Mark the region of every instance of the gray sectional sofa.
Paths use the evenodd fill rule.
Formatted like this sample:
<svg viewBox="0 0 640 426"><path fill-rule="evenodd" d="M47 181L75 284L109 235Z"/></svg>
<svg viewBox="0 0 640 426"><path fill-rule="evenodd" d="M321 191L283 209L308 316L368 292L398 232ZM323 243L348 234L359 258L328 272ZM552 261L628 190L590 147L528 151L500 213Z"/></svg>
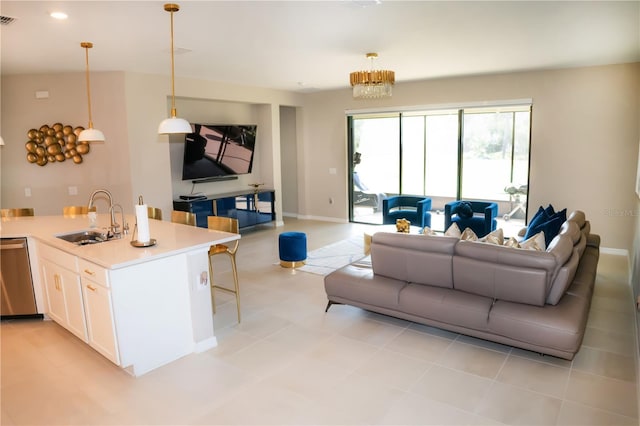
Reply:
<svg viewBox="0 0 640 426"><path fill-rule="evenodd" d="M325 276L325 288L329 302L326 310L333 304L347 304L383 314L529 350L571 360L581 346L593 292L599 255L600 237L590 233L590 225L582 211L574 211L545 251L533 251L471 241L462 241L454 237L380 232L373 235L371 246L371 263L355 262Z"/></svg>

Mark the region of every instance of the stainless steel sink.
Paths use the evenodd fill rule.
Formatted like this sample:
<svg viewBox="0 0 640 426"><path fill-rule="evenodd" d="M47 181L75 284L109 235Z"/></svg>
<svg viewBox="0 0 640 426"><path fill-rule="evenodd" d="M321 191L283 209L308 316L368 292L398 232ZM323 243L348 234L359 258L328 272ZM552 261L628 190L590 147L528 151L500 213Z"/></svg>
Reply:
<svg viewBox="0 0 640 426"><path fill-rule="evenodd" d="M75 244L78 245L83 245L94 244L103 242L108 241L108 234L98 231L86 230L84 231L76 231L71 233L56 235L56 237Z"/></svg>

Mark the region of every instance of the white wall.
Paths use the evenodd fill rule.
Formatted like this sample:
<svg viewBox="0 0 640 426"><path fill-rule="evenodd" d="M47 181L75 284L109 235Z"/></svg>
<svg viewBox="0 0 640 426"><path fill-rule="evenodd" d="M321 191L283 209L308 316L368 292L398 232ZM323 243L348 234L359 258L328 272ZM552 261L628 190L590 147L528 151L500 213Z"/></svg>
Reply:
<svg viewBox="0 0 640 426"><path fill-rule="evenodd" d="M172 201L177 195L190 192L192 183L180 181L180 170L171 154L173 150L179 150L183 136L157 135L157 125L168 116L170 107L170 79L166 76L113 72L92 74L92 109L94 126L105 132L106 143L92 145L91 151L79 166L67 161L41 167L27 162L24 145L28 129L60 121L65 124L87 126L88 117L83 73L40 75L2 76L1 126L6 145L2 148L1 167L0 205L4 208L15 207L34 207L37 215L60 214L64 205L87 203L90 193L97 188L106 188L113 193L115 201L122 204L126 212L131 214L140 194L146 203L163 209L165 219L172 208ZM280 128L279 105L302 105L302 95L283 91L228 85L198 80L176 79L176 86L178 115L190 121L249 120L258 124L259 137L254 172L235 181L202 184L195 190L210 193L220 193L248 189L248 183L261 182L276 188L277 200L281 199L280 174L279 136ZM35 91L48 90L51 96L46 100L35 100ZM68 186L78 186L78 196L67 196ZM276 203L276 217L282 219L281 204ZM24 197L24 187L32 188L32 197Z"/></svg>
<svg viewBox="0 0 640 426"><path fill-rule="evenodd" d="M452 78L397 84L391 99L371 101L353 100L348 89L307 95L304 111L305 174L309 180L301 192L305 198L303 216L328 218L338 220L347 218L347 146L345 130L345 110L490 101L533 98L529 212L535 211L539 205L552 203L555 207L584 210L592 225L593 232L601 234L603 247L631 250L636 218L624 213L637 209L635 183L639 130L637 125L640 108L640 63L633 64L546 71ZM329 174L329 168L337 168L337 175ZM329 197L335 198L335 204L329 204Z"/></svg>
<svg viewBox="0 0 640 426"><path fill-rule="evenodd" d="M88 127L88 115L85 78L84 73L72 73L60 75L41 75L7 76L2 78L2 128L5 145L2 149L1 169L1 204L3 208L24 207L34 207L36 215L61 214L64 205L86 205L92 190L107 187L112 193L116 201L126 206L132 200L130 181L127 126L127 118L124 107L124 73L112 72L92 74L92 112L94 127L104 131L107 140L103 143L92 143L89 153L84 156L82 164L75 164L70 160L40 166L27 162L25 144L28 140L27 131L45 124L50 126L57 122L67 125ZM47 91L50 95L45 99L36 99L35 91ZM69 195L69 186L78 188L78 195ZM106 212L107 205L99 203L95 206L100 211ZM25 188L30 188L32 197L25 196Z"/></svg>

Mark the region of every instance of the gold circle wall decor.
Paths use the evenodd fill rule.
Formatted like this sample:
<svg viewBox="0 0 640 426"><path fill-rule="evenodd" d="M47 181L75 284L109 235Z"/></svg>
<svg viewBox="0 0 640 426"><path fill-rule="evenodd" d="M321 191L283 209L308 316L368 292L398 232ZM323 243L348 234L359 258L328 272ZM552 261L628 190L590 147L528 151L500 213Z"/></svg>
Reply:
<svg viewBox="0 0 640 426"><path fill-rule="evenodd" d="M73 127L69 125L64 125L60 123L56 123L51 126L46 124L39 127L39 129L30 129L27 133L28 140L25 144L28 162L43 166L49 163L59 162L63 162L68 159L75 164L80 164L83 160L83 156L90 152L90 146L88 141L78 141L78 135L85 129L81 126Z"/></svg>

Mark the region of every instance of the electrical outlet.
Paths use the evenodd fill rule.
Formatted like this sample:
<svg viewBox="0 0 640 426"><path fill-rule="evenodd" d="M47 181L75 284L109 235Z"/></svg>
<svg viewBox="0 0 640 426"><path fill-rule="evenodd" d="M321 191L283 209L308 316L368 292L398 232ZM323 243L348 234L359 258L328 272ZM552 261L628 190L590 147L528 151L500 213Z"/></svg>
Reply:
<svg viewBox="0 0 640 426"><path fill-rule="evenodd" d="M68 189L68 195L78 195L78 190L77 186L69 186Z"/></svg>
<svg viewBox="0 0 640 426"><path fill-rule="evenodd" d="M24 190L25 197L31 197L32 195L31 188L29 187L25 187Z"/></svg>
<svg viewBox="0 0 640 426"><path fill-rule="evenodd" d="M209 287L208 271L203 271L198 274L196 274L195 279L195 286L196 290L200 290L200 291L208 289Z"/></svg>

